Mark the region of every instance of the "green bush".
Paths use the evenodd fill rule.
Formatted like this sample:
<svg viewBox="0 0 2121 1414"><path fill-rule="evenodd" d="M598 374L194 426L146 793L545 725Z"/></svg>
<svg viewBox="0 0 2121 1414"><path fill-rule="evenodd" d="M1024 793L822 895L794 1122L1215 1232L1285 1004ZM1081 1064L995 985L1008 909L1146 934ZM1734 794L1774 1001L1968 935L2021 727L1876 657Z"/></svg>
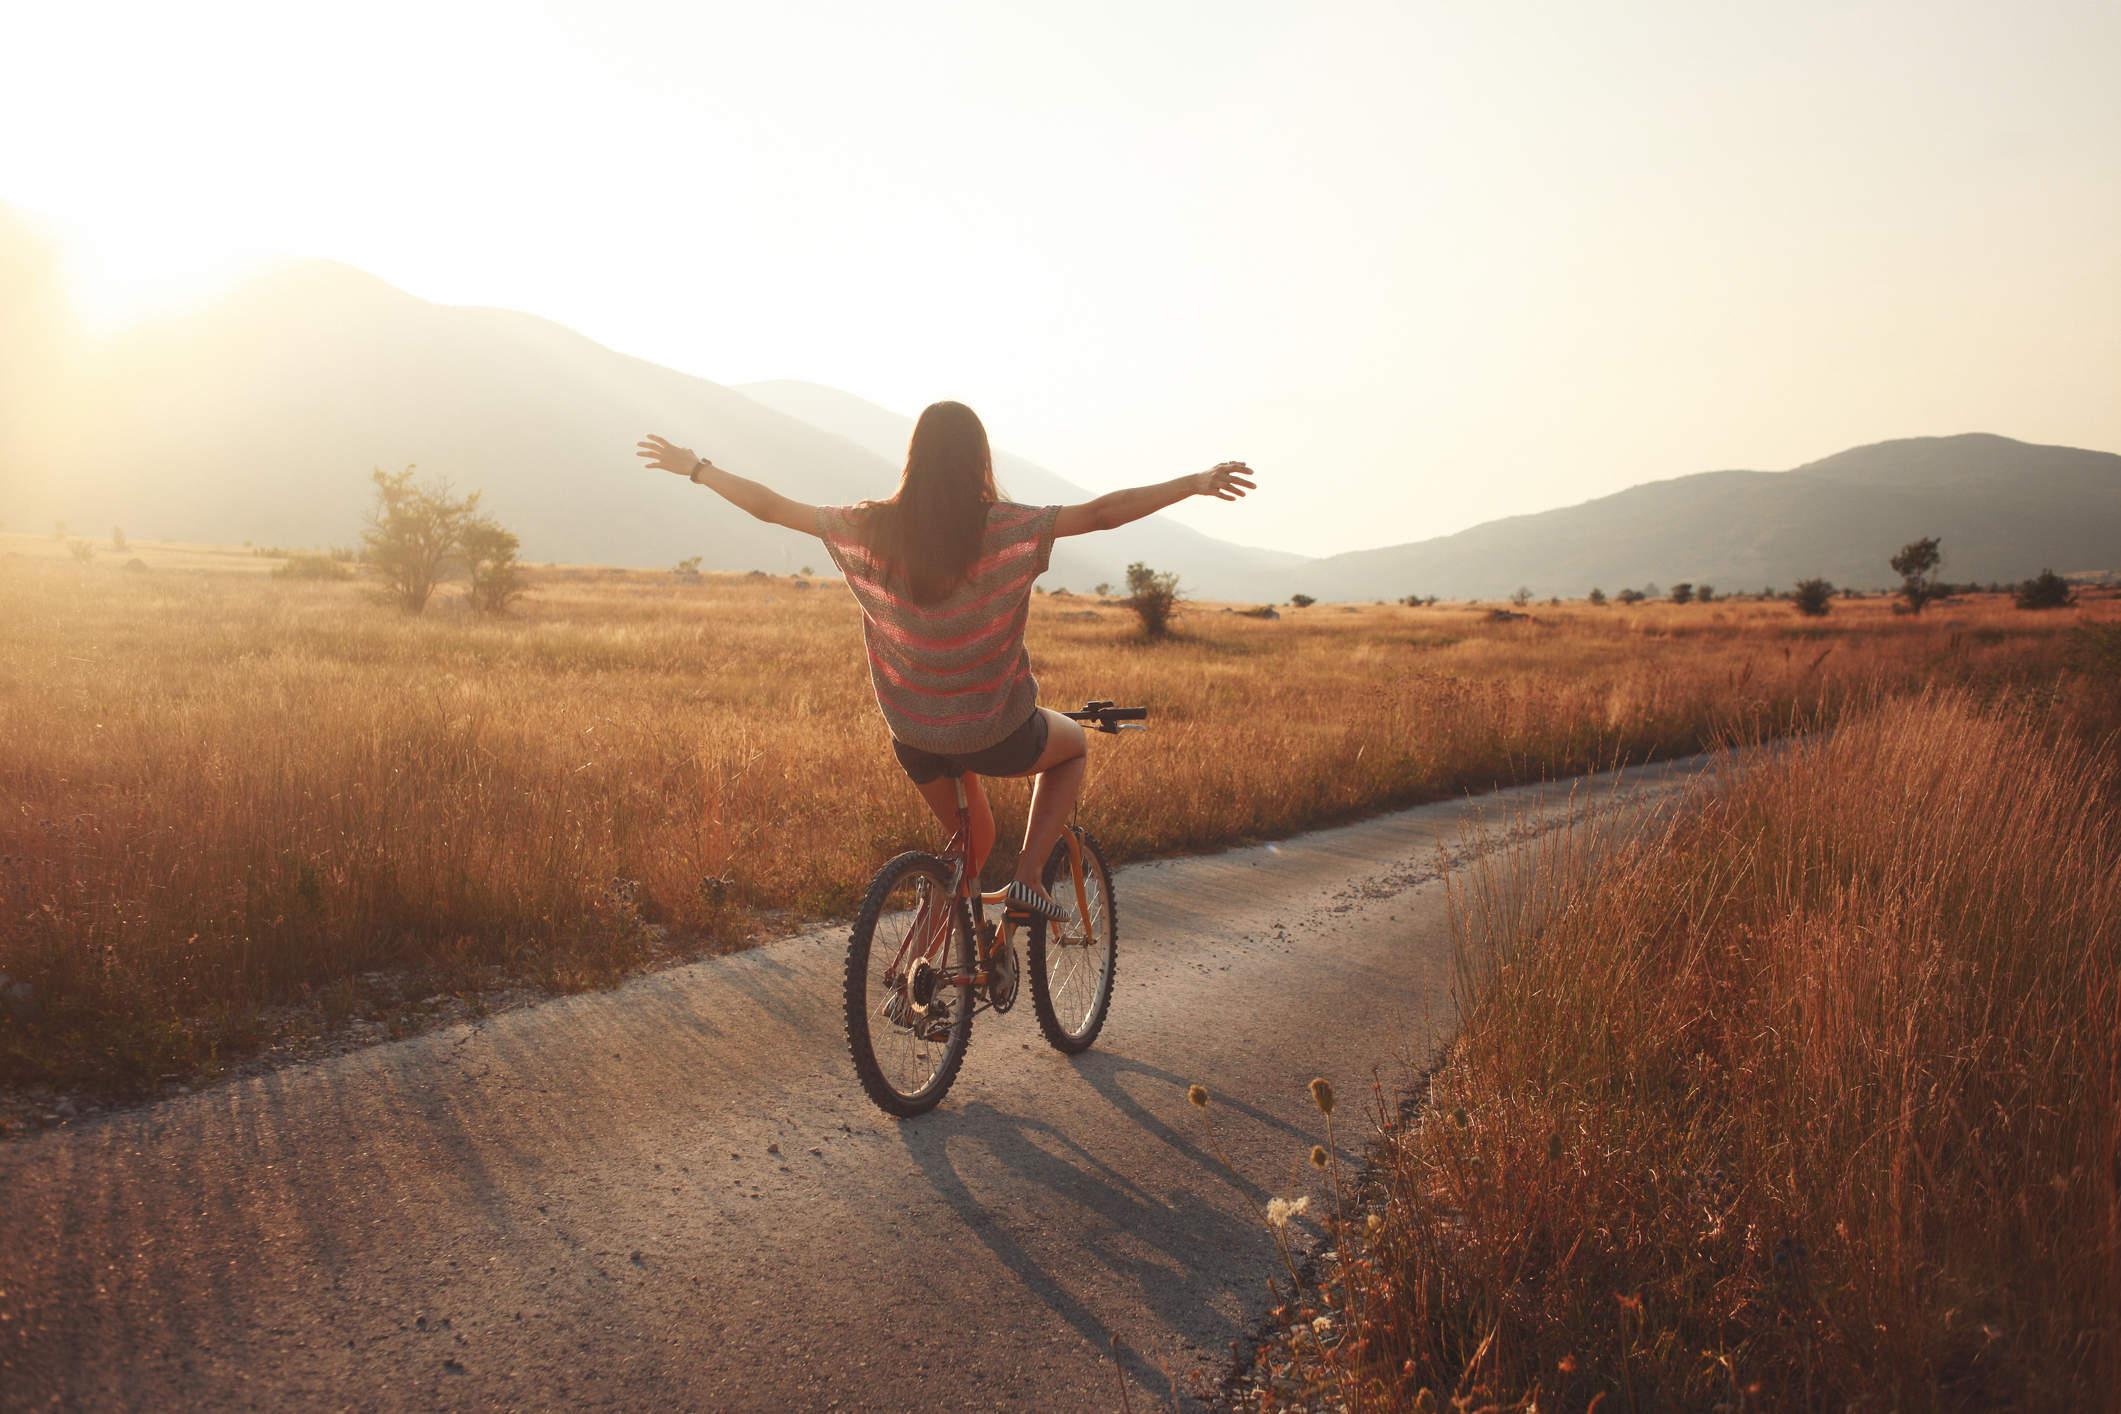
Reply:
<svg viewBox="0 0 2121 1414"><path fill-rule="evenodd" d="M1141 562L1134 562L1127 568L1128 597L1125 602L1137 614L1145 634L1151 638L1161 638L1168 635L1170 621L1179 598L1178 578L1174 572L1157 573Z"/></svg>
<svg viewBox="0 0 2121 1414"><path fill-rule="evenodd" d="M460 548L468 567L472 606L476 611L500 615L523 590L517 558L519 538L488 518L479 517L466 526L460 538Z"/></svg>
<svg viewBox="0 0 2121 1414"><path fill-rule="evenodd" d="M2015 603L2020 609L2041 610L2068 607L2075 603L2075 597L2069 582L2049 569L2043 569L2040 575L2025 581L2015 589Z"/></svg>
<svg viewBox="0 0 2121 1414"><path fill-rule="evenodd" d="M1822 578L1811 578L1799 582L1792 594L1793 605L1799 614L1810 617L1826 616L1830 611L1835 586Z"/></svg>

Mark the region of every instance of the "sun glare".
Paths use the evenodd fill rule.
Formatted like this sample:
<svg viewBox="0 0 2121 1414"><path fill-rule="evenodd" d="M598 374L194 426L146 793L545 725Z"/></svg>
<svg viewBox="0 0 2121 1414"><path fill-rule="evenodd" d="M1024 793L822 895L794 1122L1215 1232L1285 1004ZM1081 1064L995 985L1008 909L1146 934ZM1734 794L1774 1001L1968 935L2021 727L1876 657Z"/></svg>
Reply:
<svg viewBox="0 0 2121 1414"><path fill-rule="evenodd" d="M75 229L64 234L64 266L69 299L83 330L93 336L110 334L139 323L200 310L241 281L285 259L268 253L233 249L209 239L190 237L143 222L133 227L113 226L93 231Z"/></svg>

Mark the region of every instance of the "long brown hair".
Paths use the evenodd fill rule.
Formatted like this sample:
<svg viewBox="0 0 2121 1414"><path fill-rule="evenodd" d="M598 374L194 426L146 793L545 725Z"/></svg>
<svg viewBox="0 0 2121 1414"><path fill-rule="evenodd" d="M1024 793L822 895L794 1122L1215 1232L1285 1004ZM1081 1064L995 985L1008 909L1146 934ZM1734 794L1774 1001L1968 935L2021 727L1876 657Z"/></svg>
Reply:
<svg viewBox="0 0 2121 1414"><path fill-rule="evenodd" d="M910 440L900 485L890 500L866 503L862 537L881 561L907 581L917 603L931 603L944 597L967 576L980 555L990 505L1000 499L993 473L991 452L984 426L971 408L950 400L929 405L918 418Z"/></svg>

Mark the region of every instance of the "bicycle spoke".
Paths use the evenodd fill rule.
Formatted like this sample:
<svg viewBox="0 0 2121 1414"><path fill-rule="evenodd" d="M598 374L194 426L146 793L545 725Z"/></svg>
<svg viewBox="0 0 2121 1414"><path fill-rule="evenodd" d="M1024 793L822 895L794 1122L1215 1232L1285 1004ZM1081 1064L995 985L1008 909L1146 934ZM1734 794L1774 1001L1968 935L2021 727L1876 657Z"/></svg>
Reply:
<svg viewBox="0 0 2121 1414"><path fill-rule="evenodd" d="M960 988L947 980L962 968L955 955L960 930L942 861L909 855L893 862L872 886L850 946L848 997L849 1037L862 1081L880 1105L894 1113L916 1113L931 1106L950 1082L964 1050L969 1020Z"/></svg>

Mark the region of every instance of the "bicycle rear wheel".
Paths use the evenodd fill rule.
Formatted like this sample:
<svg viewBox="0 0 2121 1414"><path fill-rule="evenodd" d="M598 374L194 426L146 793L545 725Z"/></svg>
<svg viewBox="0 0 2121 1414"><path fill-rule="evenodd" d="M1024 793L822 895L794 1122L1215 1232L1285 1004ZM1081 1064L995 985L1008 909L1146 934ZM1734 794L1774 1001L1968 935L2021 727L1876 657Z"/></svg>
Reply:
<svg viewBox="0 0 2121 1414"><path fill-rule="evenodd" d="M910 851L890 861L877 873L865 895L850 938L845 977L846 1034L856 1073L870 1098L884 1111L904 1118L923 1113L937 1105L955 1079L969 1044L974 997L971 988L944 980L973 972L971 929L963 904L950 890L950 865L935 855Z"/></svg>
<svg viewBox="0 0 2121 1414"><path fill-rule="evenodd" d="M1081 845L1083 898L1077 900L1066 835L1058 841L1041 874L1047 893L1067 910L1069 918L1031 928L1025 953L1032 1000L1042 1034L1053 1047L1067 1054L1079 1053L1092 1045L1106 1020L1116 973L1117 915L1109 868L1093 835L1070 826Z"/></svg>

